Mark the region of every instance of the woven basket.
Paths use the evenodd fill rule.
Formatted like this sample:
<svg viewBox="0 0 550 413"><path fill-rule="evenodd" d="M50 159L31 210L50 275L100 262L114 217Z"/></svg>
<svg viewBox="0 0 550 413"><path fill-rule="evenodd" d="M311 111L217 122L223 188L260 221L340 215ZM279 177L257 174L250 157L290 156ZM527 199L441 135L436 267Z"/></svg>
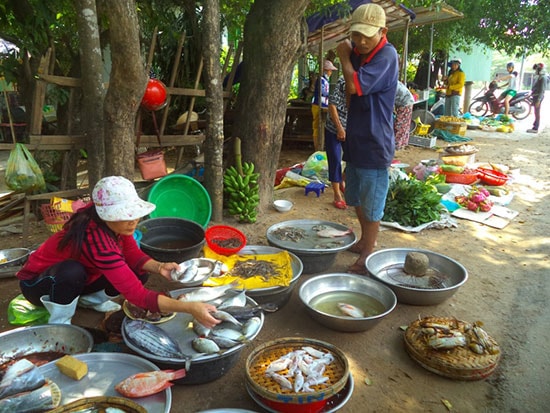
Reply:
<svg viewBox="0 0 550 413"><path fill-rule="evenodd" d="M40 207L42 216L43 216L46 226L51 232L55 233L61 230L63 226L71 217L73 213L58 210L53 208L51 204L42 204Z"/></svg>
<svg viewBox="0 0 550 413"><path fill-rule="evenodd" d="M471 381L483 379L491 375L496 368L501 355L499 350L496 354L490 354L487 352L480 354L475 353L467 347L456 347L451 349L437 350L427 345L426 338L422 330L422 324L429 323L440 324L451 326L456 329L463 332L468 323L452 318L427 317L420 320L416 320L409 325L404 335L405 347L409 355L424 368L432 372L442 376L454 379ZM488 337L493 346L498 347L498 345L492 337Z"/></svg>
<svg viewBox="0 0 550 413"><path fill-rule="evenodd" d="M246 361L246 379L254 392L265 399L278 402L294 404L306 404L326 400L341 391L348 381L349 371L348 361L343 352L332 345L318 340L303 338L283 338L265 343L254 350L248 357ZM319 385L312 386L313 392L296 392L284 389L270 377L266 376L265 371L270 363L295 350L301 349L307 345L325 353L330 352L334 357L334 361L326 366L323 376L329 377L328 381ZM283 375L288 371L284 370L276 373Z"/></svg>

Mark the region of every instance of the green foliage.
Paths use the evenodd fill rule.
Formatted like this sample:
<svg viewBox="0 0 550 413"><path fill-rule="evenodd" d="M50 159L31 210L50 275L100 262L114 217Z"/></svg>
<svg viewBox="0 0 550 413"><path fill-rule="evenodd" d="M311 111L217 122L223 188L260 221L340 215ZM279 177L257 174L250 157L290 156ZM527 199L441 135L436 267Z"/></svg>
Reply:
<svg viewBox="0 0 550 413"><path fill-rule="evenodd" d="M411 175L409 180L403 179L398 179L391 182L386 201L383 221L396 222L402 225L415 227L432 221L436 221L440 219L440 212L442 208L440 204L441 197L434 185L417 179Z"/></svg>

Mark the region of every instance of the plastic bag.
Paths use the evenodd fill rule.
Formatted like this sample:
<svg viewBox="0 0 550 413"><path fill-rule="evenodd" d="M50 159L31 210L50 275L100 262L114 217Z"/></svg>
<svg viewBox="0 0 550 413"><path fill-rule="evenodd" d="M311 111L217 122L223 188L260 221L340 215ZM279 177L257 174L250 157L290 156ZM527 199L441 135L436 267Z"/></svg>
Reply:
<svg viewBox="0 0 550 413"><path fill-rule="evenodd" d="M48 324L49 316L49 312L43 307L36 306L31 303L21 294L10 301L8 308L8 322L13 325Z"/></svg>
<svg viewBox="0 0 550 413"><path fill-rule="evenodd" d="M301 174L306 177L311 178L315 177L320 180L326 183L329 182L328 175L328 163L327 159L326 152L322 151L317 151L310 156L305 163Z"/></svg>
<svg viewBox="0 0 550 413"><path fill-rule="evenodd" d="M11 151L6 165L5 178L6 185L11 189L15 191L33 191L44 190L46 187L44 178L40 168L35 160L23 143L16 143L14 147Z"/></svg>

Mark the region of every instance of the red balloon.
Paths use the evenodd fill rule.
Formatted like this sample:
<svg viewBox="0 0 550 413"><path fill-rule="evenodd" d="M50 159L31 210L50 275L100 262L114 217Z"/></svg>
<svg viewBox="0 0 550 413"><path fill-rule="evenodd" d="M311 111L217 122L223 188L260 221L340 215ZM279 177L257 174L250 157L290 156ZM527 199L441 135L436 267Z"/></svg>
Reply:
<svg viewBox="0 0 550 413"><path fill-rule="evenodd" d="M145 109L151 111L155 111L161 109L165 105L167 93L165 84L157 79L149 79L144 95L141 102L141 106Z"/></svg>

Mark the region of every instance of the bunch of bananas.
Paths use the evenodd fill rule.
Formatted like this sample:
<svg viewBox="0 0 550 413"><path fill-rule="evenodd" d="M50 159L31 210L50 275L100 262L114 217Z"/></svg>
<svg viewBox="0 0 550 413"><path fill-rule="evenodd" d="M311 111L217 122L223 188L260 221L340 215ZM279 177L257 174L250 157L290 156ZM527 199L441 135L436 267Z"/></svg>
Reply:
<svg viewBox="0 0 550 413"><path fill-rule="evenodd" d="M459 117L449 116L442 116L438 119L442 122L464 122L464 119Z"/></svg>
<svg viewBox="0 0 550 413"><path fill-rule="evenodd" d="M243 162L242 167L242 174L233 166L228 167L224 174L224 191L229 195L227 206L230 214L238 216L239 222L245 222L252 223L256 222L257 211L257 207L259 203L259 187L258 182L259 174L254 172L254 163Z"/></svg>

